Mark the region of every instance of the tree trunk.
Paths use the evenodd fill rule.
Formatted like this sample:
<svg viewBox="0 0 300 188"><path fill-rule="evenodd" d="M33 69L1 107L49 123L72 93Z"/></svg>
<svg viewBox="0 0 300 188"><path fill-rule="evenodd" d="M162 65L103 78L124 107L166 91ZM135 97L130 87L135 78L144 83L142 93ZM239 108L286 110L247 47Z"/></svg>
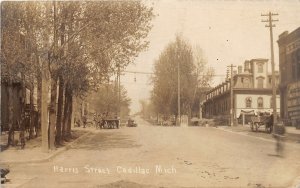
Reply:
<svg viewBox="0 0 300 188"><path fill-rule="evenodd" d="M25 103L26 97L26 91L25 80L25 76L26 75L22 74L22 80L21 97L21 103L20 101L21 105L20 109L21 111L21 115L19 123L21 129L20 138L22 148L24 148L25 144L25 128L26 130L25 122L26 124L25 119L25 109L26 101Z"/></svg>
<svg viewBox="0 0 300 188"><path fill-rule="evenodd" d="M38 80L37 78L37 118L36 133L36 137L40 136L41 134L41 108L42 104L41 100L42 96L41 98L42 92L42 82L40 77Z"/></svg>
<svg viewBox="0 0 300 188"><path fill-rule="evenodd" d="M59 76L59 86L58 101L57 112L56 129L56 145L61 145L62 128L62 120L63 104L63 98L64 84L62 76Z"/></svg>
<svg viewBox="0 0 300 188"><path fill-rule="evenodd" d="M57 63L58 63L57 58L58 57L57 50L58 43L57 30L57 24L55 24L54 25L53 32L54 30L53 41L54 46L53 53L53 61L52 63L49 58L49 62L49 70L51 74L51 92L50 103L49 122L49 148L50 150L55 149L55 138L56 118L56 114L57 86L57 74L56 76L58 66ZM56 23L57 19L57 14L56 3L54 0L53 5L53 19L54 23Z"/></svg>
<svg viewBox="0 0 300 188"><path fill-rule="evenodd" d="M66 84L65 91L65 98L64 102L65 100L64 109L63 121L62 128L62 140L65 140L66 138L66 134L67 120L67 116L69 108L68 97L68 84Z"/></svg>
<svg viewBox="0 0 300 188"><path fill-rule="evenodd" d="M40 136L41 134L41 116L42 100L42 79L41 68L39 63L39 59L38 55L36 55L37 69L37 118L36 133L36 137Z"/></svg>
<svg viewBox="0 0 300 188"><path fill-rule="evenodd" d="M30 124L29 133L29 137L30 139L34 138L34 134L33 136L34 130L34 126L35 122L34 119L35 121L34 114L34 110L33 97L34 89L34 85L32 82L30 90Z"/></svg>
<svg viewBox="0 0 300 188"><path fill-rule="evenodd" d="M64 85L63 77L62 73L60 73L59 78L59 90L57 116L56 128L57 132L56 137L56 144L59 145L61 144L62 138L62 127L65 127L61 125L65 122L62 122L63 105ZM62 13L64 14L63 21L60 28L61 31L60 38L61 45L63 45L65 41L65 24L64 22L66 18L66 14L64 10L66 9L62 8ZM65 63L63 59L62 61L61 55L62 57L64 54L64 49L61 49L62 53L60 55L60 58L62 62L62 64Z"/></svg>
<svg viewBox="0 0 300 188"><path fill-rule="evenodd" d="M51 80L48 78L50 78L48 70L46 67L46 65L42 65L41 80L41 86L40 111L40 121L41 125L42 145L42 151L44 152L48 152L49 148L49 109L48 102L49 84L48 80Z"/></svg>
<svg viewBox="0 0 300 188"><path fill-rule="evenodd" d="M68 118L67 123L67 127L66 132L68 137L70 138L72 137L71 132L71 126L72 122L71 122L73 110L73 97L71 93L70 92L68 98L70 99L68 100L69 106L68 104L69 108L67 116L67 120Z"/></svg>
<svg viewBox="0 0 300 188"><path fill-rule="evenodd" d="M57 78L55 75L51 80L51 93L50 110L49 127L49 149L55 149L55 134L56 116L56 109L57 91Z"/></svg>
<svg viewBox="0 0 300 188"><path fill-rule="evenodd" d="M8 84L8 128L9 126L8 139L7 146L13 146L14 144L14 135L13 118L14 111L13 106L13 88L12 81L13 80L9 79Z"/></svg>

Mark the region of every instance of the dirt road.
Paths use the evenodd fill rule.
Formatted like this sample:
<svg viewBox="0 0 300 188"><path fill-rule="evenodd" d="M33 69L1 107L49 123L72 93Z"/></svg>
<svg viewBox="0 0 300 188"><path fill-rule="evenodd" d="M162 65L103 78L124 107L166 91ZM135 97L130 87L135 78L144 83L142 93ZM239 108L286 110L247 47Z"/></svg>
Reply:
<svg viewBox="0 0 300 188"><path fill-rule="evenodd" d="M142 120L137 118L138 127L103 130L95 130L83 141L74 145L65 152L59 155L50 162L33 164L11 165L11 172L9 176L11 183L8 187L15 185L23 185L20 187L131 187L229 187L287 187L292 184L296 176L300 176L300 145L294 144L285 144L285 158L275 156L275 143L265 140L224 131L216 128L194 127L167 127L153 126Z"/></svg>

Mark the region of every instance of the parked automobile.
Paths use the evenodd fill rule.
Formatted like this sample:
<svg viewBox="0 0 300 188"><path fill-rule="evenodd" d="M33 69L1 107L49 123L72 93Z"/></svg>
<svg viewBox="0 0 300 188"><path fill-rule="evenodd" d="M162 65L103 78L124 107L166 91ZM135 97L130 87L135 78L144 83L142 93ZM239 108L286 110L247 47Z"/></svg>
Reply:
<svg viewBox="0 0 300 188"><path fill-rule="evenodd" d="M127 125L127 127L137 127L137 123L132 119L129 119Z"/></svg>

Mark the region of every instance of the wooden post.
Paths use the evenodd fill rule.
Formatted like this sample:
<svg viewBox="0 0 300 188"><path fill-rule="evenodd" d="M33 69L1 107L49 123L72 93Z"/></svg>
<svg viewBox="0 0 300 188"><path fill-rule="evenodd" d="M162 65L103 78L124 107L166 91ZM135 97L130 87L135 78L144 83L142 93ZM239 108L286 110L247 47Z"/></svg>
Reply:
<svg viewBox="0 0 300 188"><path fill-rule="evenodd" d="M242 117L242 122L243 120L242 124L244 127L245 123L245 114L243 112Z"/></svg>
<svg viewBox="0 0 300 188"><path fill-rule="evenodd" d="M201 121L202 117L202 105L203 105L201 101L199 104L199 118Z"/></svg>
<svg viewBox="0 0 300 188"><path fill-rule="evenodd" d="M234 124L234 100L233 85L234 84L233 81L233 68L235 67L237 67L232 64L229 66L226 67L230 67L230 75L231 73L230 77L231 75L230 82L230 126L233 126Z"/></svg>

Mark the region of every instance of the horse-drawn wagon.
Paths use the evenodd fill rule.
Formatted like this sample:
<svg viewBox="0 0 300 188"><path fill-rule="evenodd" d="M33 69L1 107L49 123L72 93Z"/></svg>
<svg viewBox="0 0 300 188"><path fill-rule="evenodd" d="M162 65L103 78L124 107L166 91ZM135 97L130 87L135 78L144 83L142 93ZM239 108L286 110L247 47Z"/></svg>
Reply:
<svg viewBox="0 0 300 188"><path fill-rule="evenodd" d="M265 131L269 133L271 133L273 129L273 115L263 114L264 115L260 115L252 116L251 119L250 126L252 131L253 131L257 132L258 130L261 126L265 127Z"/></svg>
<svg viewBox="0 0 300 188"><path fill-rule="evenodd" d="M102 119L98 122L96 122L96 128L105 129L115 129L115 128L119 129L120 125L120 120L118 118L112 119L108 119L104 118Z"/></svg>
<svg viewBox="0 0 300 188"><path fill-rule="evenodd" d="M103 113L102 115L100 114L94 114L94 122L96 129L115 129L115 128L119 129L120 127L120 118L116 117L118 116L113 116L108 114Z"/></svg>

